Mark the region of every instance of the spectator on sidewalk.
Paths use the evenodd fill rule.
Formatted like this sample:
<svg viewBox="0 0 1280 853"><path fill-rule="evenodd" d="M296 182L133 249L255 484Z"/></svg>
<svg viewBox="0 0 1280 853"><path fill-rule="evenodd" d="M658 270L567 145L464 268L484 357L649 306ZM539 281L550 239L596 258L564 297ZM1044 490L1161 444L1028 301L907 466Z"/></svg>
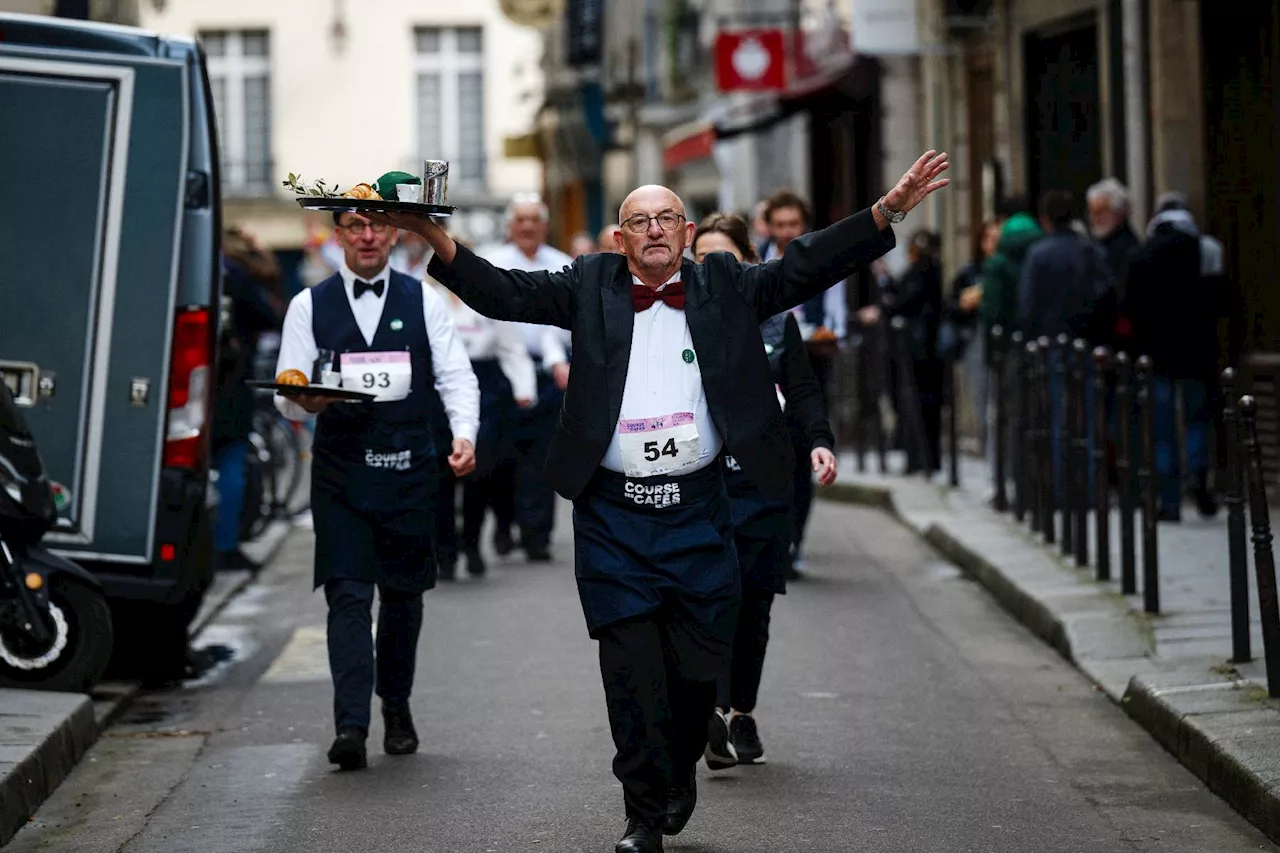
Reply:
<svg viewBox="0 0 1280 853"><path fill-rule="evenodd" d="M1000 327L1007 339L1018 327L1018 291L1022 265L1028 250L1045 235L1039 223L1026 208L1026 202L1020 198L1012 198L1005 201L999 212L1003 222L996 250L983 264L983 290L981 308L982 323L988 335L993 328Z"/></svg>
<svg viewBox="0 0 1280 853"><path fill-rule="evenodd" d="M971 261L963 267L953 280L949 295L945 301L946 320L940 330L939 353L945 359L962 363L974 412L978 414L979 442L984 454L987 440L986 417L988 395L987 352L986 334L980 322L980 313L983 296L983 265L996 251L1001 232L1001 223L993 219L983 223L978 230L975 252Z"/></svg>
<svg viewBox="0 0 1280 853"><path fill-rule="evenodd" d="M621 230L619 225L612 223L602 228L597 236L597 241L596 252L604 252L617 253L618 251L614 234Z"/></svg>
<svg viewBox="0 0 1280 853"><path fill-rule="evenodd" d="M1086 196L1091 235L1103 251L1116 291L1117 315L1110 341L1104 343L1133 354L1130 348L1131 326L1122 309L1125 302L1129 260L1133 251L1142 244L1129 222L1130 200L1126 187L1114 178L1107 178L1089 187Z"/></svg>
<svg viewBox="0 0 1280 853"><path fill-rule="evenodd" d="M214 390L211 441L213 465L218 474L219 509L213 532L215 564L219 570L256 569L261 567L240 549L241 523L246 490L247 456L255 406L254 391L243 383L252 377L253 358L261 335L280 331L284 313L272 295L271 286L279 277L280 269L273 253L244 231L233 227L225 231L222 244L223 300L226 306L225 322L222 326Z"/></svg>
<svg viewBox="0 0 1280 853"><path fill-rule="evenodd" d="M1127 309L1133 325L1133 348L1152 359L1156 433L1156 461L1160 490L1159 520L1180 521L1183 482L1175 432L1175 394L1182 392L1188 478L1201 515L1212 518L1219 506L1208 486L1208 442L1213 419L1218 358L1217 320L1226 313L1227 291L1222 280L1222 249L1216 239L1201 234L1184 196L1170 192L1157 199L1157 212L1148 226L1146 245L1135 250L1131 259Z"/></svg>
<svg viewBox="0 0 1280 853"><path fill-rule="evenodd" d="M1054 343L1063 333L1072 341L1079 338L1092 342L1107 338L1114 316L1114 290L1109 269L1101 249L1073 227L1073 197L1069 191L1048 191L1041 200L1041 223L1047 234L1028 251L1022 266L1019 287L1019 329L1030 339L1045 337ZM1066 408L1066 386L1063 380L1063 353L1055 349L1051 358L1053 368L1050 379L1054 484L1059 502L1064 494L1063 462Z"/></svg>
<svg viewBox="0 0 1280 853"><path fill-rule="evenodd" d="M943 311L943 300L940 261L940 240L936 232L920 229L913 233L907 247L908 267L895 287L887 291L884 309L888 318L901 317L906 320L906 331L909 343L911 375L914 387L899 392L914 391L915 399L899 403L899 412L906 412L903 403L914 402L920 414L923 436L911 437L910 416L900 418L903 442L907 452L907 474L926 471L931 474L940 470L940 440L943 387L943 363L938 351L938 334Z"/></svg>

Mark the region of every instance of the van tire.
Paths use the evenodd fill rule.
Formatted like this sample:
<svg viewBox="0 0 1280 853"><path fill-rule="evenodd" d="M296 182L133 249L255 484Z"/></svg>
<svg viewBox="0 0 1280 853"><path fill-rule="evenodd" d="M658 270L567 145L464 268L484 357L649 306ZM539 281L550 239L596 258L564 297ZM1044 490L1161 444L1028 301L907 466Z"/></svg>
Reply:
<svg viewBox="0 0 1280 853"><path fill-rule="evenodd" d="M0 687L89 693L102 677L113 653L114 635L111 609L101 593L77 581L59 577L50 582L50 599L62 612L68 624L67 646L61 655L47 666L38 670L25 670L13 668L0 659Z"/></svg>

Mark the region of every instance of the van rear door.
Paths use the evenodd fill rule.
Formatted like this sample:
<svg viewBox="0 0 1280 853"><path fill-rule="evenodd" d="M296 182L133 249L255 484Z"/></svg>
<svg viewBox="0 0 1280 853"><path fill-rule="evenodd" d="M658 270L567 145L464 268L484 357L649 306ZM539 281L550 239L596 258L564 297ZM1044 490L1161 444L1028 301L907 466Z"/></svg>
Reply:
<svg viewBox="0 0 1280 853"><path fill-rule="evenodd" d="M59 525L46 541L68 556L143 564L152 562L165 438L171 349L179 312L176 299L191 107L187 63L147 52L145 42L129 50L57 49L11 37L23 24L0 17L0 191L8 201L0 238L0 371L22 405L60 497Z"/></svg>

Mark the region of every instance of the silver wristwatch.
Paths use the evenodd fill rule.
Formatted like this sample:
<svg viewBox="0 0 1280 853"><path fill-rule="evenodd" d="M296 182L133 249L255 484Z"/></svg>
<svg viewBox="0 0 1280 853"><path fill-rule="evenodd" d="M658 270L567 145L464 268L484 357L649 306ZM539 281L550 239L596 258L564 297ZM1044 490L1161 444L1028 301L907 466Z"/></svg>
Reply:
<svg viewBox="0 0 1280 853"><path fill-rule="evenodd" d="M906 218L906 212L902 211L891 211L885 204L882 196L875 204L875 207L887 221L894 225L900 223Z"/></svg>

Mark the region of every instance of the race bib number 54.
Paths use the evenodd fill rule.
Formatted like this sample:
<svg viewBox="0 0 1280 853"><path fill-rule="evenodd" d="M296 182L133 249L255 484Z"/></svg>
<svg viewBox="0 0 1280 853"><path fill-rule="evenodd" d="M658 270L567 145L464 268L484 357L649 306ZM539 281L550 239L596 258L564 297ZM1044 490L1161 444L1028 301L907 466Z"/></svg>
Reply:
<svg viewBox="0 0 1280 853"><path fill-rule="evenodd" d="M697 463L701 455L700 440L693 413L677 413L653 418L618 421L620 447L625 474L630 477L658 476L674 473Z"/></svg>
<svg viewBox="0 0 1280 853"><path fill-rule="evenodd" d="M402 400L409 395L412 384L412 365L410 353L406 351L388 352L344 353L341 358L342 387L346 389L376 394L373 402L386 402Z"/></svg>

